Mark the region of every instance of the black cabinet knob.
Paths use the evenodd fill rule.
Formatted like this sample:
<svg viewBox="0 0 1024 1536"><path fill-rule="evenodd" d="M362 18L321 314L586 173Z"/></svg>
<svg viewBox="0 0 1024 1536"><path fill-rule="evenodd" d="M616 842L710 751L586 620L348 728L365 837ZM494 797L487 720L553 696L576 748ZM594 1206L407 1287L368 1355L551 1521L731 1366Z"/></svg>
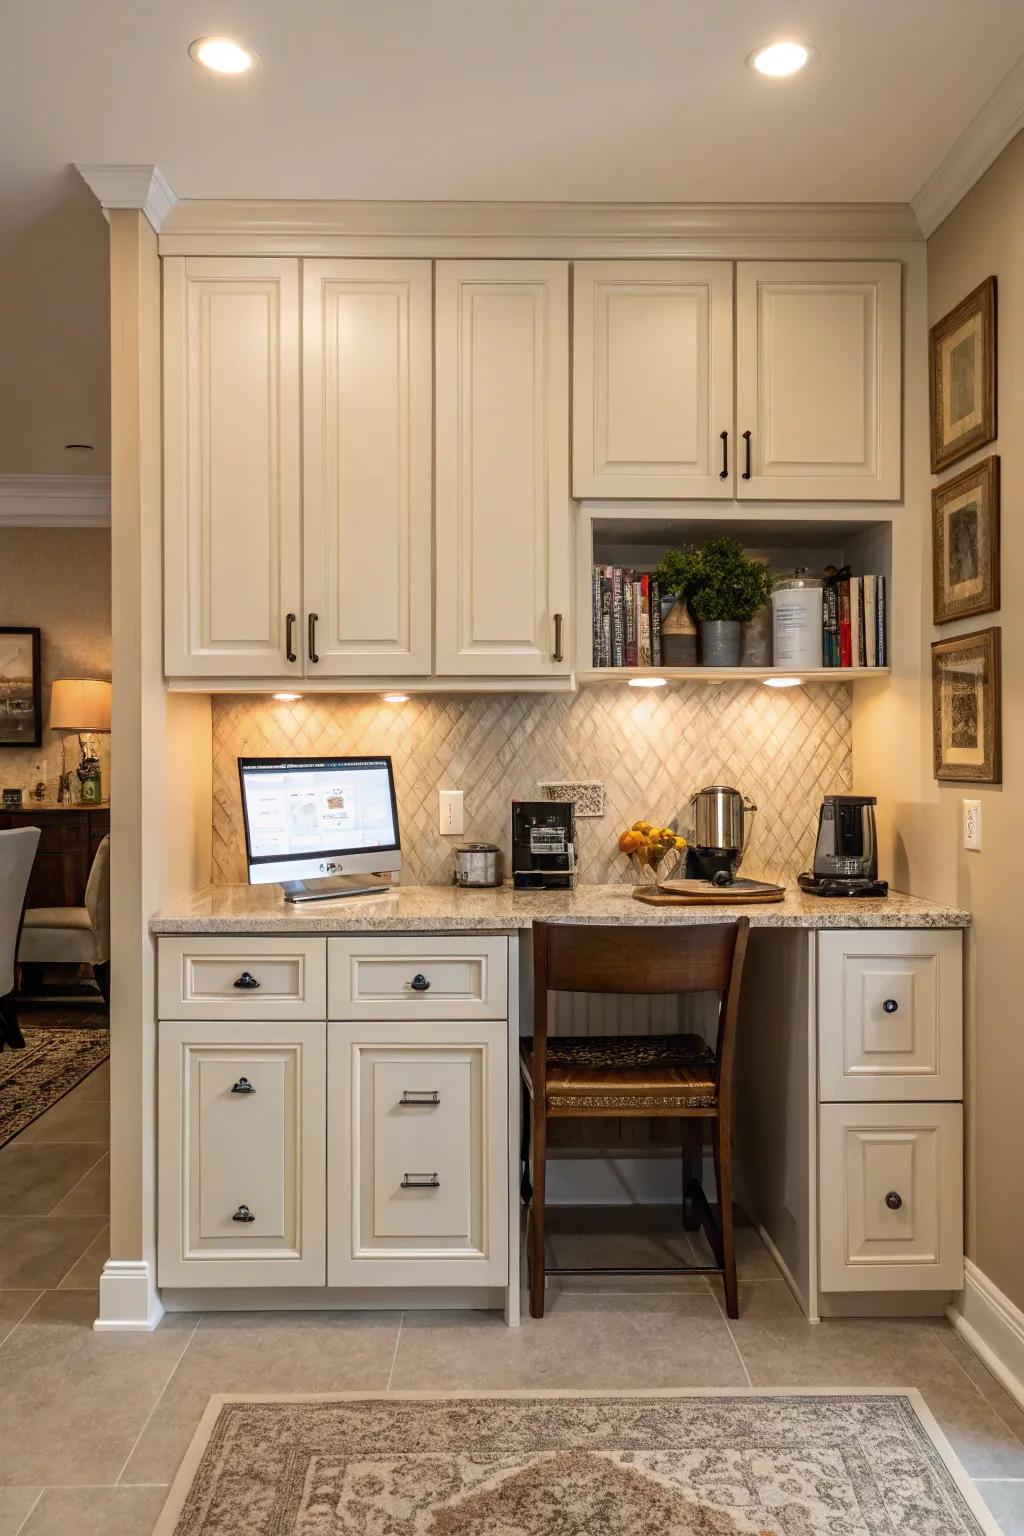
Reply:
<svg viewBox="0 0 1024 1536"><path fill-rule="evenodd" d="M895 1191L889 1191L885 1197L885 1204L889 1209L894 1211L898 1210L902 1207L903 1201L899 1193Z"/></svg>
<svg viewBox="0 0 1024 1536"><path fill-rule="evenodd" d="M255 1088L247 1077L243 1076L233 1085L230 1091L234 1094L253 1094L256 1092Z"/></svg>
<svg viewBox="0 0 1024 1536"><path fill-rule="evenodd" d="M898 1001L892 998L888 998L883 1001L883 1010L888 1014L894 1014L898 1009Z"/></svg>
<svg viewBox="0 0 1024 1536"><path fill-rule="evenodd" d="M430 982L423 974L417 973L412 979L410 985L412 989L418 992L426 992L430 987Z"/></svg>
<svg viewBox="0 0 1024 1536"><path fill-rule="evenodd" d="M234 988L238 989L247 990L258 989L261 984L247 969L237 978L233 984Z"/></svg>
<svg viewBox="0 0 1024 1536"><path fill-rule="evenodd" d="M243 1223L250 1223L255 1220L255 1216L247 1205L241 1204L233 1215L232 1220Z"/></svg>

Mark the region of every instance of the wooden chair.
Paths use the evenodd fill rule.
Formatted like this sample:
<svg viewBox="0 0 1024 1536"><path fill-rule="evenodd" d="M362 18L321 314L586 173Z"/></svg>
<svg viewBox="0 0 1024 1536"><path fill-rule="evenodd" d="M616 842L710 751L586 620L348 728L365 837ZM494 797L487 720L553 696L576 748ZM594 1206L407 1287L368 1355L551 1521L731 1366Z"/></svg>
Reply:
<svg viewBox="0 0 1024 1536"><path fill-rule="evenodd" d="M739 1317L732 1209L731 1101L739 993L750 923L746 917L719 925L630 927L534 923L534 1035L521 1042L521 1065L530 1120L524 1119L523 1201L529 1206L527 1245L531 1317L543 1317L546 1274L721 1273L729 1318ZM635 1269L546 1268L544 1247L547 1120L558 1117L651 1117L679 1117L683 1123L684 1226L691 1230L704 1227L716 1261L715 1265ZM720 999L716 1046L713 1051L698 1034L556 1037L548 1035L548 991L626 994L687 994L716 991ZM717 1218L705 1194L700 1177L704 1122L710 1124L718 1198Z"/></svg>

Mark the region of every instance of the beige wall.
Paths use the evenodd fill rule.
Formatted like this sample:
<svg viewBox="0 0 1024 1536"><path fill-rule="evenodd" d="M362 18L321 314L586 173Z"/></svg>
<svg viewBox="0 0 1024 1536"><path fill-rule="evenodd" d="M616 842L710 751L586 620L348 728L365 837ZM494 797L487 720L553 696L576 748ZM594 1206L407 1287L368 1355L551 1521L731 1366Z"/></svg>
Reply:
<svg viewBox="0 0 1024 1536"><path fill-rule="evenodd" d="M933 629L925 613L923 649L934 639L998 624L1003 631L1003 786L934 787L926 810L928 836L939 853L930 894L952 898L974 911L974 1020L970 1067L971 1088L969 1257L1016 1305L1024 1308L1024 941L1021 934L1020 876L1024 863L1024 612L1020 599L1024 575L1024 219L1024 133L1015 140L928 242L928 323L934 323L988 275L996 275L998 287L998 440L947 471L945 479L994 451L1000 456L1003 611ZM979 854L962 850L961 801L965 795L982 801L984 847Z"/></svg>
<svg viewBox="0 0 1024 1536"><path fill-rule="evenodd" d="M41 630L43 745L38 748L0 748L0 787L20 787L27 794L41 778L46 784L48 800L56 797L61 764L61 741L65 738L68 767L73 769L79 757L77 736L49 731L50 685L54 677L111 678L111 540L107 529L56 529L0 528L0 624L36 626ZM98 737L105 797L109 792L109 735Z"/></svg>

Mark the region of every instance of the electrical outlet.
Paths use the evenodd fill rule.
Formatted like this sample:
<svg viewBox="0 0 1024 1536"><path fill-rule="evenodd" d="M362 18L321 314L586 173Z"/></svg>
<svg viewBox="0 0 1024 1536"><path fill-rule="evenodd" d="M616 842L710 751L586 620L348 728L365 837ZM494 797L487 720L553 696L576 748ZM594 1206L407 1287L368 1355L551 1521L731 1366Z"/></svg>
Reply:
<svg viewBox="0 0 1024 1536"><path fill-rule="evenodd" d="M440 790L439 795L439 830L442 835L462 835L464 827L463 794L462 790Z"/></svg>
<svg viewBox="0 0 1024 1536"><path fill-rule="evenodd" d="M982 851L982 806L980 800L964 799L962 803L963 817L963 845L965 849L976 851Z"/></svg>

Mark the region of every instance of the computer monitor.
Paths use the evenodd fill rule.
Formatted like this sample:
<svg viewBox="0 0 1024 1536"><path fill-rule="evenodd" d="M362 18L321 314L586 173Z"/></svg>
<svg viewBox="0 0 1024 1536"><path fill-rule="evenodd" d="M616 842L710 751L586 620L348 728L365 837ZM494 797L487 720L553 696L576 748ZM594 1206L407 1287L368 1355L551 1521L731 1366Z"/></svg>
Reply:
<svg viewBox="0 0 1024 1536"><path fill-rule="evenodd" d="M396 872L402 867L394 780L390 756L335 758L242 758L238 759L250 884L314 881L332 877Z"/></svg>

